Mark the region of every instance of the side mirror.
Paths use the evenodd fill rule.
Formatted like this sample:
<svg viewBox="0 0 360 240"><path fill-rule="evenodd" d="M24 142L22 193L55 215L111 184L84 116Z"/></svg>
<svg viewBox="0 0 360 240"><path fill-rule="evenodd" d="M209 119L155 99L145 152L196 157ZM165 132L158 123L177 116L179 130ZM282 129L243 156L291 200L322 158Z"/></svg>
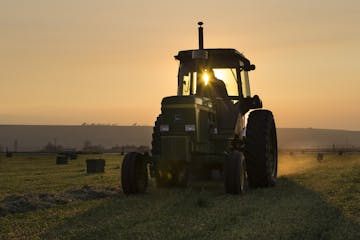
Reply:
<svg viewBox="0 0 360 240"><path fill-rule="evenodd" d="M251 108L249 109L254 109L261 108L263 107L262 102L258 95L254 95L251 99L252 99L251 104Z"/></svg>
<svg viewBox="0 0 360 240"><path fill-rule="evenodd" d="M262 108L262 102L258 95L254 95L253 97L248 97L244 98L240 105L240 110L243 115L247 113L250 109L255 109Z"/></svg>
<svg viewBox="0 0 360 240"><path fill-rule="evenodd" d="M247 71L251 71L256 69L256 66L253 64L252 64L245 66L244 70L245 69Z"/></svg>

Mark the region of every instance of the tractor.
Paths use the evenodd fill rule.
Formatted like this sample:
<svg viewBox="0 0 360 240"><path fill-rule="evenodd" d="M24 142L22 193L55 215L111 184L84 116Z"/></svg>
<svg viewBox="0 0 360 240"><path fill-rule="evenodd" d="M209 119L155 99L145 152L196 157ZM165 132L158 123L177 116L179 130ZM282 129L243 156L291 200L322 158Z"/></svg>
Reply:
<svg viewBox="0 0 360 240"><path fill-rule="evenodd" d="M156 187L186 187L190 182L199 179L209 179L217 173L218 178L223 180L226 194L242 194L250 187L270 187L276 184L278 158L276 129L273 115L271 111L262 109L262 102L257 95L251 96L249 78L249 72L255 70L255 66L241 53L234 49L227 48L205 49L203 38L203 22L198 22L199 49L179 51L175 58L179 62L177 95L163 98L161 104L161 112L154 123L152 138L151 154L134 152L127 153L124 157L121 170L121 183L124 194L133 194L144 193L147 189L149 177L155 178Z"/></svg>

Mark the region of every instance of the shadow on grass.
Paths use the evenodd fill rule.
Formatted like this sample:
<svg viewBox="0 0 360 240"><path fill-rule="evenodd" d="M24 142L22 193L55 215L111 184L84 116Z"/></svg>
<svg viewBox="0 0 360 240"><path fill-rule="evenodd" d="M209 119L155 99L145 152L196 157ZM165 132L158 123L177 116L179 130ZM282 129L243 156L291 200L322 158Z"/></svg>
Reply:
<svg viewBox="0 0 360 240"><path fill-rule="evenodd" d="M150 193L142 195L126 197L122 194L108 198L99 205L81 214L66 220L64 224L59 225L40 236L45 239L360 239L360 228L359 224L343 215L341 211L327 203L319 193L308 190L285 177L280 177L276 188L250 190L245 196L234 196L222 194L223 189L220 183L216 190L212 184L209 191L205 186L201 191L197 188L183 189L150 189Z"/></svg>

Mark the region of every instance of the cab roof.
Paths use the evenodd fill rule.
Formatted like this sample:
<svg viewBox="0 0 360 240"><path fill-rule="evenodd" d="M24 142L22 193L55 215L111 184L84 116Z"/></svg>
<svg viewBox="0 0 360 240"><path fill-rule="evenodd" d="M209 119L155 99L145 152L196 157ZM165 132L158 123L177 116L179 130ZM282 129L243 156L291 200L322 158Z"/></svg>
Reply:
<svg viewBox="0 0 360 240"><path fill-rule="evenodd" d="M209 60L216 59L217 61L221 60L228 61L237 61L241 60L245 65L250 65L250 60L245 57L245 56L235 49L229 48L218 48L214 49L201 49L208 52L208 58ZM192 49L194 50L189 50L179 51L175 58L181 62L193 61L192 60L192 53L193 51L197 51L200 49Z"/></svg>

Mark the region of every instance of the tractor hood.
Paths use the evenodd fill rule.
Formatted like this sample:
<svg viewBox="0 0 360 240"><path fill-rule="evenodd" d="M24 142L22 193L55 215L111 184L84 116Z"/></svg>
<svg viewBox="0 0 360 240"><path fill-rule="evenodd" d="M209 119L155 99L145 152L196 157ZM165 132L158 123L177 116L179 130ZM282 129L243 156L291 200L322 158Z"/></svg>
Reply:
<svg viewBox="0 0 360 240"><path fill-rule="evenodd" d="M174 96L166 97L162 100L161 117L161 132L162 136L190 136L196 142L205 142L209 141L209 129L215 126L215 110L211 101L207 98L202 98L192 95L190 96Z"/></svg>
<svg viewBox="0 0 360 240"><path fill-rule="evenodd" d="M179 108L180 104L181 106L182 107L201 107L211 108L213 107L211 102L209 98L202 98L195 96L171 96L163 98L162 103L162 107L171 108ZM189 104L185 106L184 104Z"/></svg>

